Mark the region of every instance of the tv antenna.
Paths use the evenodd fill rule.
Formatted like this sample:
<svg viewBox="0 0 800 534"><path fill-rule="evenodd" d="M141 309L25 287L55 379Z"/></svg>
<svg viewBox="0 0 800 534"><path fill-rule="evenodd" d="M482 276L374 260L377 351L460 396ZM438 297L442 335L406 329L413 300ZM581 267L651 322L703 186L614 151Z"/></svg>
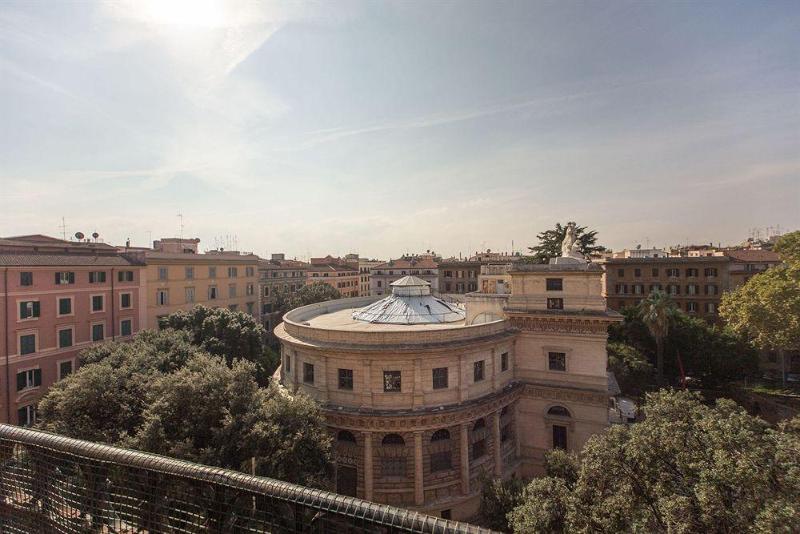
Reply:
<svg viewBox="0 0 800 534"><path fill-rule="evenodd" d="M183 239L184 225L183 214L179 212L177 215L180 221L180 237L181 241Z"/></svg>
<svg viewBox="0 0 800 534"><path fill-rule="evenodd" d="M62 232L62 237L65 242L66 240L66 226L65 219L62 215L62 220L60 225L58 226L61 228Z"/></svg>

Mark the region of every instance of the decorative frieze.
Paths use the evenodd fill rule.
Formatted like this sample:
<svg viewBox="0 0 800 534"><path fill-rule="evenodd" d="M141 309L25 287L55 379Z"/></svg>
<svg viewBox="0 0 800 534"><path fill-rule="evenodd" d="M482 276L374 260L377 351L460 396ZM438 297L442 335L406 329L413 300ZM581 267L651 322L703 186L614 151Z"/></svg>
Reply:
<svg viewBox="0 0 800 534"><path fill-rule="evenodd" d="M509 319L512 327L524 332L558 333L563 334L585 334L606 336L608 326L616 321L612 318L604 317L582 318L574 316L551 316L545 317L539 316L517 315L513 315Z"/></svg>

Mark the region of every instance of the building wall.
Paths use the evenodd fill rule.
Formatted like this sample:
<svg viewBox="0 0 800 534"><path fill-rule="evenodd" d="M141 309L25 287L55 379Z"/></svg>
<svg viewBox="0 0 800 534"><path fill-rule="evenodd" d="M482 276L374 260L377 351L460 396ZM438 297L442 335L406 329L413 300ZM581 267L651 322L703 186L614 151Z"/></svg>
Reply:
<svg viewBox="0 0 800 534"><path fill-rule="evenodd" d="M0 329L3 344L0 348L0 375L2 381L0 421L20 424L17 412L22 407L35 405L53 383L61 378L59 370L62 362L70 362L74 372L78 366L77 352L93 344L91 327L103 324L103 339L126 339L121 334L121 321L131 321L131 336L142 328L142 268L138 266L115 267L96 265L90 267L62 265L57 267L27 266L3 268L0 292L0 307L2 314ZM37 368L41 374L40 386L17 389L17 373ZM39 318L20 319L20 302L35 301L39 303ZM34 353L21 355L19 345L20 335L36 335L36 349ZM59 349L59 331L72 329L72 346ZM73 272L74 284L55 284L55 272ZM65 298L71 299L71 314L59 315L58 301ZM105 283L89 283L89 272L106 272ZM28 286L20 285L20 272L33 272L33 284ZM91 300L93 296L103 296L103 307L102 311L92 311ZM133 272L133 281L120 282L117 277L120 270ZM124 292L130 295L130 307L121 308L121 296Z"/></svg>
<svg viewBox="0 0 800 534"><path fill-rule="evenodd" d="M440 293L439 280L439 272L437 268L407 268L379 266L374 268L370 269L370 290L372 296L383 296L391 293L391 283L407 275L412 275L430 283L432 293Z"/></svg>
<svg viewBox="0 0 800 534"><path fill-rule="evenodd" d="M354 267L350 268L344 268L341 266L317 265L308 266L306 282L309 284L318 283L324 283L338 290L341 294L342 298L353 298L359 296L360 281L358 269Z"/></svg>
<svg viewBox="0 0 800 534"><path fill-rule="evenodd" d="M440 262L438 267L439 279L438 289L440 293L447 294L463 294L479 290L478 280L481 268L480 262Z"/></svg>
<svg viewBox="0 0 800 534"><path fill-rule="evenodd" d="M158 319L180 310L188 310L197 305L204 305L210 307L223 307L249 313L259 319L259 286L257 257L253 256L243 261L239 257L227 258L223 256L185 254L186 258L172 259L163 259L147 256L147 328L158 328ZM164 304L159 303L158 296L161 291L168 291L168 301ZM194 288L194 300L187 299L187 288ZM212 286L217 288L217 295L215 299L210 298L210 290ZM236 276L229 275L228 268L237 268ZM187 268L194 269L192 278L187 276ZM235 286L235 296L231 296L229 286ZM167 279L161 277L161 269L166 269ZM216 273L212 275L211 269L215 269Z"/></svg>

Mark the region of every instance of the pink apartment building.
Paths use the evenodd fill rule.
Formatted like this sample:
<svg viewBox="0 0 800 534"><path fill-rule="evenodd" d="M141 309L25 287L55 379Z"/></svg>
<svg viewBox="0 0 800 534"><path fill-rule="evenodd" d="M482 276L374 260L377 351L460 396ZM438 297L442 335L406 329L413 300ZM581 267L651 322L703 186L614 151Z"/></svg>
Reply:
<svg viewBox="0 0 800 534"><path fill-rule="evenodd" d="M36 404L50 385L77 369L77 352L94 343L129 338L144 325L146 287L142 274L144 266L108 245L95 242L71 242L40 235L0 238L0 367L0 422L32 425L36 417Z"/></svg>

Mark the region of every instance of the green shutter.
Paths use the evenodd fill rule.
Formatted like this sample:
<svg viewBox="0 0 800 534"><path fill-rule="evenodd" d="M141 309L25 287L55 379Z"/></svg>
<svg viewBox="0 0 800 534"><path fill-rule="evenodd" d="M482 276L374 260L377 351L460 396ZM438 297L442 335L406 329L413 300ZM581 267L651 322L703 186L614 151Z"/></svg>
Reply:
<svg viewBox="0 0 800 534"><path fill-rule="evenodd" d="M27 424L27 407L23 407L23 408L18 409L18 425L22 426L26 426Z"/></svg>
<svg viewBox="0 0 800 534"><path fill-rule="evenodd" d="M60 281L60 274L61 273L57 272L55 274L55 284L58 285Z"/></svg>
<svg viewBox="0 0 800 534"><path fill-rule="evenodd" d="M17 373L17 391L19 391L25 388L26 386L26 373L24 372L20 372L22 373Z"/></svg>
<svg viewBox="0 0 800 534"><path fill-rule="evenodd" d="M20 302L20 319L24 319L28 317L27 311L27 307L25 302Z"/></svg>
<svg viewBox="0 0 800 534"><path fill-rule="evenodd" d="M39 317L40 315L40 303L37 301L36 300L33 304L33 316L35 317Z"/></svg>
<svg viewBox="0 0 800 534"><path fill-rule="evenodd" d="M41 378L41 369L34 369L33 384L35 386L40 386L42 381Z"/></svg>

